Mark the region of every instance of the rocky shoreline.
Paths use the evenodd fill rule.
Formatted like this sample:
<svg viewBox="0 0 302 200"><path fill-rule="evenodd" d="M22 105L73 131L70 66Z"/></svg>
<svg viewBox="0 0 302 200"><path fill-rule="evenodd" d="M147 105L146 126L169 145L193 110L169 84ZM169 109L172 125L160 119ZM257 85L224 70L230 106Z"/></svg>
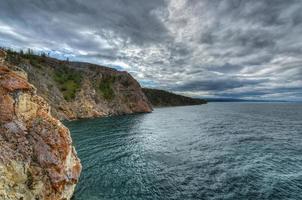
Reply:
<svg viewBox="0 0 302 200"><path fill-rule="evenodd" d="M52 200L71 199L75 186L78 181L81 171L81 166L80 161L73 146L69 131L60 121L51 116L50 111L50 107L44 99L36 94L36 88L27 81L27 75L23 70L4 61L6 53L0 50L0 136L0 199L11 200L19 199L28 200L39 199Z"/></svg>
<svg viewBox="0 0 302 200"><path fill-rule="evenodd" d="M30 200L34 199L57 200L67 200L71 198L80 175L82 167L80 161L72 144L72 140L69 131L59 120L73 120L87 118L102 117L102 116L152 112L152 106L164 106L189 105L206 103L202 100L198 100L162 91L156 90L142 90L139 84L129 73L87 63L62 61L44 56L40 56L29 54L21 54L14 52L0 50L0 199L15 200ZM148 99L151 99L152 105Z"/></svg>

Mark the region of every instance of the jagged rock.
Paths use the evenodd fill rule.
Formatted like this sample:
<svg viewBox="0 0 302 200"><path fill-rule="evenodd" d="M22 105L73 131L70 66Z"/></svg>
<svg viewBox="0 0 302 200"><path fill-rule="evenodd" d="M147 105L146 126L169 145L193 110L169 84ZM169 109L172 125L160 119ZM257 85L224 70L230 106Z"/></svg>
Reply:
<svg viewBox="0 0 302 200"><path fill-rule="evenodd" d="M152 106L143 92L138 82L128 73L124 71L119 71L106 67L86 63L61 61L53 58L31 55L23 56L16 53L8 53L7 63L17 66L27 73L29 82L37 88L37 94L42 97L50 104L52 115L60 119L70 119L91 118L112 115L116 115L137 113L152 112ZM23 71L16 70L20 75Z"/></svg>
<svg viewBox="0 0 302 200"><path fill-rule="evenodd" d="M36 94L36 88L25 79L26 77L22 71L5 64L1 52L0 55L1 60L0 65L0 200L33 200L37 199L54 200L62 200L71 198L76 184L79 178L81 170L81 164L72 145L72 142L69 131L61 122L50 115L50 108L44 99Z"/></svg>

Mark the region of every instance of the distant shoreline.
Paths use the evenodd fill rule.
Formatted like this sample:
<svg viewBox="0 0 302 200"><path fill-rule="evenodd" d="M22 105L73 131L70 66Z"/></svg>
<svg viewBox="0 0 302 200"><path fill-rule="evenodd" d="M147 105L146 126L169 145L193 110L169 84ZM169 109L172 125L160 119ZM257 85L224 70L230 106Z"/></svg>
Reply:
<svg viewBox="0 0 302 200"><path fill-rule="evenodd" d="M220 98L206 98L204 99L208 102L261 102L265 103L266 102L271 103L269 102L274 102L279 103L277 102L282 102L286 103L286 102L290 103L291 102L295 103L296 102L300 102L298 101L294 101L278 100L254 100L240 99L236 99Z"/></svg>

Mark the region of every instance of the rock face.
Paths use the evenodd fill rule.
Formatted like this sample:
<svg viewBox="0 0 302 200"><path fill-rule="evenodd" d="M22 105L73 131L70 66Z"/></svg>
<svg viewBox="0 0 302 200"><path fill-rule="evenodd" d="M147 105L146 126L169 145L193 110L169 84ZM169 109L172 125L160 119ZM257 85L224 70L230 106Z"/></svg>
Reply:
<svg viewBox="0 0 302 200"><path fill-rule="evenodd" d="M7 200L34 200L38 199L53 200L62 200L71 198L81 171L81 164L72 145L72 141L68 130L61 122L50 115L50 107L43 98L37 95L35 87L26 80L27 76L25 72L7 63L3 63L3 55L0 50L0 145L0 199Z"/></svg>
<svg viewBox="0 0 302 200"><path fill-rule="evenodd" d="M7 62L15 65L27 72L29 82L37 88L37 93L45 99L49 103L52 108L52 115L60 119L72 119L89 118L113 115L118 115L135 113L152 112L152 107L148 100L142 91L139 84L130 74L126 72L87 63L62 61L44 56L28 55L20 54L8 51Z"/></svg>

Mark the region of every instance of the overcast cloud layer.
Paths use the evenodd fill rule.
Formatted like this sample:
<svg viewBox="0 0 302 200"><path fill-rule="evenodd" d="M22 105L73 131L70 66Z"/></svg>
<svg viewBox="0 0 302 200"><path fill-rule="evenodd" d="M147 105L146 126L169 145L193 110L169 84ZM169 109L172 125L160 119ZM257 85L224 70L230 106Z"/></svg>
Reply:
<svg viewBox="0 0 302 200"><path fill-rule="evenodd" d="M58 57L67 56L74 60L86 61L110 66L129 71L144 86L161 88L198 97L222 97L268 99L302 100L302 0L296 0L122 0L0 0L0 46L17 48L32 48L38 51L49 51L54 56Z"/></svg>

